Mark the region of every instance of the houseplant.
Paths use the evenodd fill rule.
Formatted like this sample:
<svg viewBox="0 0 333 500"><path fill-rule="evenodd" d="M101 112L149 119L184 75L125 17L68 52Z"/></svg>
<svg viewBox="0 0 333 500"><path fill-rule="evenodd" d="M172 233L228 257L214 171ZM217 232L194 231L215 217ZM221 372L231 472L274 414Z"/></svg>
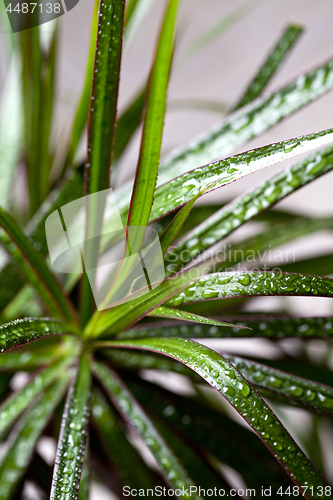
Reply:
<svg viewBox="0 0 333 500"><path fill-rule="evenodd" d="M242 476L248 496L281 498L302 495L306 498L331 498L331 487L297 444L266 403L266 398L278 404L306 407L309 411L331 416L333 409L333 390L328 384L331 376L327 363L319 368L310 365L304 349L294 362L287 354L277 362L252 360L219 353L192 339L234 337L326 339L328 351L333 330L331 318L295 318L288 315L242 314L242 304L251 297L275 295L332 297L333 291L331 278L331 255L292 263L275 270L236 269L253 252L275 246L322 228L331 228L331 218L311 219L273 210L275 203L333 169L332 129L262 147L229 157L230 152L333 88L333 61L324 63L267 97L258 97L301 31L295 25L288 28L251 85L226 119L207 134L159 162L168 83L172 60L178 0L168 1L147 86L122 116L116 117L125 5L124 0L110 0L96 4L87 72L87 80L54 187L49 178L54 155L50 146L57 33L57 27L47 45L41 43L39 28L24 31L12 50L13 60L20 56L23 79L22 101L24 149L31 218L24 232L16 221L24 218L18 207L11 205L8 186L0 212L1 242L10 257L1 269L1 377L3 398L0 429L1 437L8 442L0 466L1 499L19 498L27 478L53 499L89 498L89 471L118 495L148 497L152 491L199 499L211 496L245 496L244 490L234 488L221 464L226 464ZM166 277L157 287L105 310L95 310L88 273L75 277L57 273L46 260L45 221L58 209L79 198L108 190L110 183L110 164L113 157L111 173L140 121L143 113L142 143L132 192L128 184L115 191L121 218L127 227L145 227L153 223L163 252ZM195 201L203 195L257 170L319 147L319 151L280 172L226 206L193 207ZM254 218L266 224L259 236L236 243L226 258L205 259L206 252L237 228ZM189 397L147 381L141 370L146 368L177 373L184 376L195 392ZM41 436L57 436L57 454L53 471L37 450ZM211 385L240 415L256 435L234 421L222 405L202 390L203 383ZM88 117L88 152L85 166L75 164L75 154ZM154 457L159 471L145 461L129 437L134 430ZM19 153L4 141L7 178L15 171ZM33 372L25 386L11 393L11 377L16 372ZM125 35L139 11L140 0L131 0L126 11ZM17 139L18 122L11 117L7 130ZM131 244L134 255L142 250L143 236ZM319 447L313 418L312 449ZM14 64L13 82L19 74Z"/></svg>

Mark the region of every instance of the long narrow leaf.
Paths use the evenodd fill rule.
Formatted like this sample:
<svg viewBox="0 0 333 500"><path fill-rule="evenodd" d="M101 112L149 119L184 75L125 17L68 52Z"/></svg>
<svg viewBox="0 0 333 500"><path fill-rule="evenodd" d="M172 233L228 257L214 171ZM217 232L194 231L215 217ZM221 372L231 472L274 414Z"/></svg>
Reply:
<svg viewBox="0 0 333 500"><path fill-rule="evenodd" d="M65 391L68 380L68 374L63 374L51 387L46 390L32 407L23 416L14 429L10 436L7 450L1 461L0 466L1 500L11 500L15 487L22 477L31 459L37 441L45 426L53 413L55 408L60 401Z"/></svg>
<svg viewBox="0 0 333 500"><path fill-rule="evenodd" d="M322 413L333 414L333 388L299 377L290 374L241 357L222 355L250 382L257 387L267 390Z"/></svg>
<svg viewBox="0 0 333 500"><path fill-rule="evenodd" d="M128 226L147 226L153 201L161 150L163 128L166 105L167 91L173 53L174 35L178 4L178 0L169 0L169 1L160 35L159 43L156 50L155 60L150 77L147 92L147 102L144 121L140 154L132 196L128 219ZM141 241L137 245L140 249ZM133 249L134 252L138 251Z"/></svg>
<svg viewBox="0 0 333 500"><path fill-rule="evenodd" d="M223 327L211 326L200 324L193 325L175 322L167 324L163 323L152 325L148 328L139 328L126 331L118 334L117 338L126 339L164 337L199 338L227 338L244 337L275 338L279 339L286 338L330 338L333 334L333 317L302 318L278 317L263 315L241 315L237 316L226 316L221 319L238 324L233 327ZM241 326L249 328L240 329Z"/></svg>
<svg viewBox="0 0 333 500"><path fill-rule="evenodd" d="M26 318L24 319L19 319L0 326L0 351L2 352L45 337L57 335L77 335L78 331L76 327L71 324L53 319L45 318Z"/></svg>
<svg viewBox="0 0 333 500"><path fill-rule="evenodd" d="M7 429L14 423L17 418L40 393L44 391L47 387L67 369L73 359L69 356L56 361L39 373L28 383L20 390L9 397L5 401L0 407L1 416L0 425L0 438L2 438Z"/></svg>
<svg viewBox="0 0 333 500"><path fill-rule="evenodd" d="M34 352L35 351L26 347L23 349L17 349L4 353L0 357L0 372L16 372L21 371L30 372L40 367L45 364L55 355L57 348L57 343L53 346L43 346L38 351Z"/></svg>
<svg viewBox="0 0 333 500"><path fill-rule="evenodd" d="M0 208L0 224L17 247L22 255L29 264L30 268L36 275L37 279L39 279L44 290L45 295L53 302L58 311L58 314L66 319L71 320L75 319L75 314L74 309L64 291L39 254L34 248L28 239L23 233L9 213L7 213L4 209Z"/></svg>
<svg viewBox="0 0 333 500"><path fill-rule="evenodd" d="M306 275L301 275L289 273L273 272L253 272L215 273L202 277L188 288L166 301L165 305L172 306L213 299L247 296L269 296L280 295L303 296L333 297L333 279Z"/></svg>
<svg viewBox="0 0 333 500"><path fill-rule="evenodd" d="M124 37L124 50L127 50L132 42L136 32L144 18L153 4L154 0L130 0L126 8L125 24Z"/></svg>
<svg viewBox="0 0 333 500"><path fill-rule="evenodd" d="M239 226L257 216L293 192L333 169L333 148L330 146L310 156L305 160L294 165L287 167L231 203L218 211L196 227L188 234L182 238L172 250L172 254L166 264L172 266L172 270L176 271L195 257L228 235Z"/></svg>
<svg viewBox="0 0 333 500"><path fill-rule="evenodd" d="M234 108L233 112L251 102L258 97L259 97L266 86L279 67L282 61L284 61L287 55L293 47L303 30L302 27L295 25L289 25L284 31L278 42L268 56L268 57Z"/></svg>
<svg viewBox="0 0 333 500"><path fill-rule="evenodd" d="M278 163L332 142L332 129L329 130L303 136L262 147L252 150L203 166L176 178L169 182L157 188L154 203L151 214L151 219L153 220L183 205L194 198L202 191L206 193L235 181L240 178L274 164ZM318 160L313 167L314 169L319 168L317 164L321 161L321 157L318 153Z"/></svg>
<svg viewBox="0 0 333 500"><path fill-rule="evenodd" d="M227 323L223 323L217 320L212 319L201 316L181 310L177 309L170 308L162 306L159 306L148 314L147 316L175 319L194 322L196 323L219 326L228 326L232 327L236 325L231 325Z"/></svg>
<svg viewBox="0 0 333 500"><path fill-rule="evenodd" d="M52 500L56 500L62 496L66 499L76 499L78 494L81 474L85 451L89 413L90 381L89 356L83 352L81 357L75 379L68 393L60 431L50 497Z"/></svg>
<svg viewBox="0 0 333 500"><path fill-rule="evenodd" d="M303 492L305 498L321 498L316 491L317 486L326 487L326 482L300 449L274 414L259 395L251 388L246 380L230 363L217 353L206 347L189 340L175 339L143 339L141 340L108 342L109 346L142 349L157 352L172 357L189 367L204 379L226 399L240 414L264 443L292 479L299 487L313 485L314 489L313 495L309 490Z"/></svg>
<svg viewBox="0 0 333 500"><path fill-rule="evenodd" d="M101 363L94 363L94 369L95 373L110 397L124 417L135 429L152 452L160 468L169 484L176 490L183 487L188 488L193 487L194 483L190 479L176 457L160 435L152 422L127 388L117 375ZM202 497L196 494L192 497L198 500Z"/></svg>

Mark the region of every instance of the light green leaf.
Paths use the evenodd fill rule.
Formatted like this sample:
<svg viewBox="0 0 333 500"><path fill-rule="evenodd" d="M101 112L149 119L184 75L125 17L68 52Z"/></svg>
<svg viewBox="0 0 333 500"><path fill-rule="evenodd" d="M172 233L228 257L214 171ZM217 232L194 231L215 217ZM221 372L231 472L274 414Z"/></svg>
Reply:
<svg viewBox="0 0 333 500"><path fill-rule="evenodd" d="M119 379L117 375L104 365L96 362L94 365L94 371L99 380L107 392L109 396L123 416L134 428L154 455L159 467L168 483L175 489L184 487L189 488L194 485L181 465L177 458L167 444L163 439L150 419L135 399L123 382ZM197 500L201 499L201 496L195 494L191 496Z"/></svg>
<svg viewBox="0 0 333 500"><path fill-rule="evenodd" d="M85 451L89 413L90 383L89 355L83 353L80 360L75 378L72 385L69 390L63 416L57 450L50 497L51 500L56 500L62 496L65 500L69 500L77 498Z"/></svg>
<svg viewBox="0 0 333 500"><path fill-rule="evenodd" d="M128 50L128 48L131 44L139 27L155 0L130 0L127 5L126 10L125 22L124 39L124 51Z"/></svg>

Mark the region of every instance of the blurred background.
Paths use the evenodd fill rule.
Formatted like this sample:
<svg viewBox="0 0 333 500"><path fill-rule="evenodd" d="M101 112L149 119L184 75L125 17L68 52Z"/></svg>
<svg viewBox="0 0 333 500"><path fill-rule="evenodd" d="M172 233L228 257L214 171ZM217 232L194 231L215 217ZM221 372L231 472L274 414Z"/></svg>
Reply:
<svg viewBox="0 0 333 500"><path fill-rule="evenodd" d="M168 109L165 125L163 153L183 144L221 120L224 113L234 105L288 24L295 23L304 27L304 31L292 52L268 86L266 93L276 90L303 72L333 56L333 3L329 0L204 0L182 0L179 17L178 36L170 87ZM56 92L57 100L53 137L59 142L69 132L84 80L94 0L81 0L74 9L59 19L61 33L58 64L59 70ZM126 48L122 65L119 111L123 110L144 84L153 58L153 50L165 3L161 0L153 0L151 8L130 46ZM279 124L247 145L246 149L333 127L333 91ZM333 171L279 203L278 208L309 216L333 216ZM332 315L331 300L322 298L257 298L249 303L248 310L278 310L282 301L288 301L295 314L312 315ZM204 202L225 203L281 168L279 164L250 176L206 196ZM333 235L327 231L298 240L291 246L281 248L286 254L292 247L297 259L333 250ZM218 345L208 344L219 349L259 356L263 353L274 356L274 345L254 339L250 341L222 340ZM118 184L132 175L135 169L140 141L140 131L138 131L122 159L116 182ZM4 49L11 39L10 27L4 20L0 33L0 84L2 88L9 68ZM296 412L299 425L294 430L299 436L308 429L306 413L301 410L280 410L279 415L290 428ZM325 449L333 471L333 432L327 428L323 435L328 444ZM311 341L308 346L313 356L320 356L325 349L325 342ZM246 228L236 231L230 238L230 242L252 233L254 227L248 223ZM104 496L102 487L95 484L92 500L116 499L111 495ZM299 343L289 340L284 342L286 350L299 349ZM44 451L52 459L55 443L48 443ZM84 142L78 155L83 159L85 154ZM43 29L47 37L50 24L44 24Z"/></svg>

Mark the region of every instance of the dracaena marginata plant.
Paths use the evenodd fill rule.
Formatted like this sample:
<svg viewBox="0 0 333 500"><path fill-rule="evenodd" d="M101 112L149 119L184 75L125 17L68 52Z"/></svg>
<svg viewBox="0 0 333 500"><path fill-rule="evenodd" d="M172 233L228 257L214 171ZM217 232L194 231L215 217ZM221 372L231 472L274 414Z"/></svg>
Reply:
<svg viewBox="0 0 333 500"><path fill-rule="evenodd" d="M333 88L333 60L320 64L274 93L260 96L302 31L299 26L288 26L235 106L213 129L168 156L160 158L168 86L173 57L179 65L212 37L205 36L179 59L174 45L179 0L167 0L147 85L120 116L116 116L122 51L130 42L144 10L154 2L139 0L101 0L94 9L86 80L68 141L62 139L55 156L51 136L58 30L57 24L46 43L38 26L14 36L8 51L11 61L0 120L1 206L0 210L1 240L0 305L3 324L0 328L1 413L0 436L5 445L0 464L0 500L21 498L28 480L37 487L36 495L59 500L88 499L92 479L101 483L122 498L122 491L168 488L178 497L209 498L211 489L240 497L227 470L235 470L252 497L262 498L261 489L272 488L272 498L301 495L308 499L331 498L331 489L323 474L328 470L322 446L322 426L333 413L333 390L329 364L333 317L295 318L285 310L272 316L266 313L241 314L246 303L259 296L333 297L333 260L331 254L282 265L280 270L237 268L249 253L275 248L316 231L332 229L332 217L308 218L275 210L275 204L333 169L333 128L232 155L235 150ZM133 185L125 183L114 191L124 227L153 227L158 232L165 274L160 284L106 309L97 310L87 274L63 274L53 269L48 259L44 224L48 216L72 201L109 189L124 150L142 122L142 142ZM221 206L205 204L204 195L254 172L316 148L308 157L283 169L232 202ZM279 350L279 360L243 358L213 350L197 339L264 338ZM301 439L309 458L269 406L276 408L299 407L310 418L308 437ZM11 193L11 183L21 157L25 164L30 213L25 218ZM236 242L225 260L215 259L217 244L248 221L259 222L255 236ZM313 338L325 340L328 355L318 366L308 354L307 341ZM88 150L85 166L74 161L87 122ZM46 460L42 446L46 438L57 441L55 464ZM302 346L292 358L279 339L297 338ZM174 385L158 384L157 371L163 371L164 381L176 376ZM24 385L15 386L17 372L30 374ZM212 29L224 28L243 13L234 11L233 16ZM131 250L138 254L144 242L140 236ZM156 462L143 458L144 446ZM107 240L102 252L109 250L113 240ZM134 445L133 436L140 439L141 446ZM245 425L234 418L237 412Z"/></svg>

